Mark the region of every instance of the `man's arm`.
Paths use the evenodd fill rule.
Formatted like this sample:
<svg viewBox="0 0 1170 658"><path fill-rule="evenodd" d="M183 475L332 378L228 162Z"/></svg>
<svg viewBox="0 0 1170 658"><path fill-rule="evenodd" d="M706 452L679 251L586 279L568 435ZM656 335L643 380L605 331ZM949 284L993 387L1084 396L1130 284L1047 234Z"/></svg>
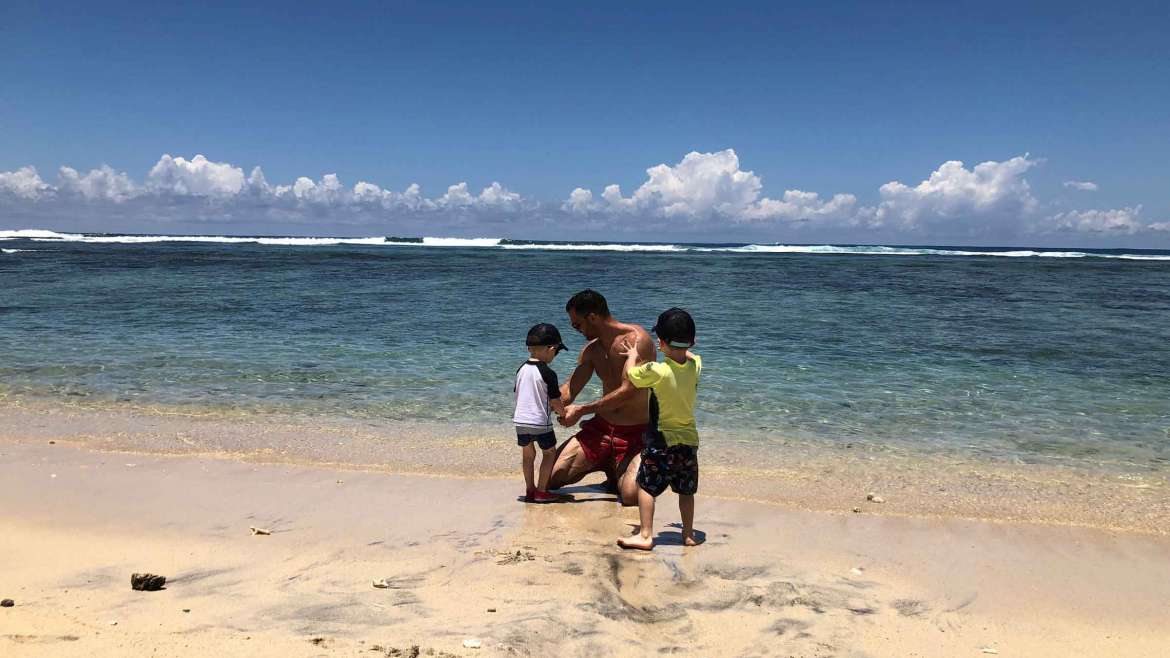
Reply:
<svg viewBox="0 0 1170 658"><path fill-rule="evenodd" d="M584 415L619 406L637 393L637 388L625 377L624 372L619 387L592 402L579 405L571 404L566 407L565 414L561 419L562 425L569 426L573 425ZM655 360L655 348L647 335L636 339L637 363Z"/></svg>
<svg viewBox="0 0 1170 658"><path fill-rule="evenodd" d="M560 399L563 404L570 405L592 377L594 373L594 367L587 351L596 344L591 340L581 351L577 365L567 381L560 387L561 395Z"/></svg>

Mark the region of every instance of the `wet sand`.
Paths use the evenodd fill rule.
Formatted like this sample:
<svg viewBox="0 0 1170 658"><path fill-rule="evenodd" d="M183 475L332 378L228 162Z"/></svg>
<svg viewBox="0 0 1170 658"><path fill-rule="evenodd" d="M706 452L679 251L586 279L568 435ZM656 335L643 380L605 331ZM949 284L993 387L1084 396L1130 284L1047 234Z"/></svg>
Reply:
<svg viewBox="0 0 1170 658"><path fill-rule="evenodd" d="M574 487L572 502L539 506L520 504L515 480L406 475L287 464L259 464L220 458L98 451L33 438L0 442L0 598L14 598L17 606L0 610L0 654L28 656L219 655L292 656L413 655L519 656L986 656L1161 656L1170 642L1164 611L1170 599L1170 537L1052 525L815 512L700 496L696 522L707 542L696 549L679 546L675 498L664 495L657 521L660 547L652 554L622 552L612 544L637 516L591 486ZM168 575L166 590L135 593L127 581L136 570ZM248 526L271 528L271 536L252 536ZM390 587L376 590L370 582L383 577ZM463 648L467 638L481 641L480 649Z"/></svg>
<svg viewBox="0 0 1170 658"><path fill-rule="evenodd" d="M793 441L780 445L738 440L713 434L705 435L701 458L703 496L776 504L787 508L847 514L859 506L864 514L927 518L950 518L1051 524L1170 535L1170 470L1160 465L1088 468L1082 463L1027 463L984 456L897 452L866 444L822 445ZM260 463L323 465L340 469L471 478L516 478L519 459L509 424L495 426L362 420L334 417L255 415L242 412L201 413L177 408L98 408L8 400L0 402L0 441L56 442L107 451L216 457ZM865 499L871 491L887 502L876 506ZM561 440L570 435L569 430L557 429Z"/></svg>

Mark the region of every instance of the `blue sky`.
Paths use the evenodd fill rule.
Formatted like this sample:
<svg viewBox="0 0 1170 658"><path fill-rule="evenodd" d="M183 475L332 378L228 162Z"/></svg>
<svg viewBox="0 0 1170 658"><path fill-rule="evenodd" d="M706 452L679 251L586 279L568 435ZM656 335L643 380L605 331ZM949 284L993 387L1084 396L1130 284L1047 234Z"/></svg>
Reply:
<svg viewBox="0 0 1170 658"><path fill-rule="evenodd" d="M827 3L787 4L641 3L333 3L176 7L153 3L49 4L14 2L0 8L0 170L0 227L110 230L303 233L410 228L444 233L579 238L618 227L613 239L647 239L677 232L699 238L935 242L1170 245L1170 117L1170 12L1157 3ZM248 174L259 165L269 186L243 204L205 190L248 187L219 179L209 188L175 182L185 175L219 175L189 167L197 155ZM139 190L117 197L60 179L59 166L72 167L81 177L105 164ZM949 161L1003 164L1021 156L1031 163L968 178L943 176L939 186L918 187ZM416 183L432 205L349 199L360 180L400 194ZM327 198L275 192L303 176L319 184L335 173L345 192ZM179 161L171 175L149 176L165 153ZM817 203L790 203L788 190L819 194ZM712 159L692 159L692 176L675 171L691 151ZM661 163L672 169L658 185L646 170ZM592 201L567 204L576 188L590 190ZM462 181L472 198L441 197ZM518 198L479 193L494 182ZM891 196L881 190L893 180L911 191ZM601 198L610 184L620 185L621 197ZM825 209L835 193L855 198ZM733 148L736 165L717 155ZM18 173L31 165L38 180Z"/></svg>

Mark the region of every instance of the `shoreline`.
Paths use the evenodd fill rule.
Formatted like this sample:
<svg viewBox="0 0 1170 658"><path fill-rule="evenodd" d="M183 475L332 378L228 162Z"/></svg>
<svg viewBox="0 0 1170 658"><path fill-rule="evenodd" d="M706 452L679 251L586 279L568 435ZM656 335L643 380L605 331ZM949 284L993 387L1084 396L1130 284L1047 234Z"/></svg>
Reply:
<svg viewBox="0 0 1170 658"><path fill-rule="evenodd" d="M16 599L16 607L0 610L0 649L30 656L159 654L276 656L401 655L472 656L614 655L948 655L1107 656L1158 656L1170 638L1162 619L1170 588L1170 539L1046 525L828 514L701 497L696 523L707 542L694 549L678 545L674 496L665 495L657 524L660 544L652 554L623 552L612 543L637 517L591 487L573 487L573 504L523 505L514 482L340 471L324 466L267 465L187 456L124 456L63 445L0 445L0 551L8 562L0 596ZM165 591L132 592L128 574L141 570L168 576ZM271 528L271 536L251 536L248 526ZM481 649L464 648L464 639L480 640ZM385 578L390 587L377 590L370 581Z"/></svg>
<svg viewBox="0 0 1170 658"><path fill-rule="evenodd" d="M747 446L715 437L704 442L701 494L705 497L763 503L784 508L849 515L858 507L861 515L1049 524L1155 535L1170 535L1170 473L1152 469L1143 473L1126 473L1067 466L958 458L950 455L892 453L869 449L794 444L777 447ZM497 428L471 424L379 422L357 419L256 415L223 416L152 412L140 409L100 409L8 400L0 404L0 444L34 445L52 441L102 451L149 455L212 458L252 463L316 466L339 470L458 478L511 480L518 478L518 457L504 424ZM887 501L878 505L865 499L873 491Z"/></svg>

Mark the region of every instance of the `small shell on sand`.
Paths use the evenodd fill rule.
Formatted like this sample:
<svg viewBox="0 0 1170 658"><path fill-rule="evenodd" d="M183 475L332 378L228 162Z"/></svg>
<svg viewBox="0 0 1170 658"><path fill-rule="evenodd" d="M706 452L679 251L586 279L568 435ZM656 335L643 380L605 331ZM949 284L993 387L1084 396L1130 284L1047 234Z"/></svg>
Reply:
<svg viewBox="0 0 1170 658"><path fill-rule="evenodd" d="M465 639L463 642L463 647L470 649L478 649L482 647L482 642L477 639Z"/></svg>
<svg viewBox="0 0 1170 658"><path fill-rule="evenodd" d="M259 528L251 525L250 530L252 535L271 535L271 530L264 528Z"/></svg>
<svg viewBox="0 0 1170 658"><path fill-rule="evenodd" d="M380 579L372 581L372 586L375 588L384 589L390 586L386 579L382 578L384 579Z"/></svg>
<svg viewBox="0 0 1170 658"><path fill-rule="evenodd" d="M872 492L867 494L866 499L871 502L878 503L883 503L886 501L882 497Z"/></svg>

